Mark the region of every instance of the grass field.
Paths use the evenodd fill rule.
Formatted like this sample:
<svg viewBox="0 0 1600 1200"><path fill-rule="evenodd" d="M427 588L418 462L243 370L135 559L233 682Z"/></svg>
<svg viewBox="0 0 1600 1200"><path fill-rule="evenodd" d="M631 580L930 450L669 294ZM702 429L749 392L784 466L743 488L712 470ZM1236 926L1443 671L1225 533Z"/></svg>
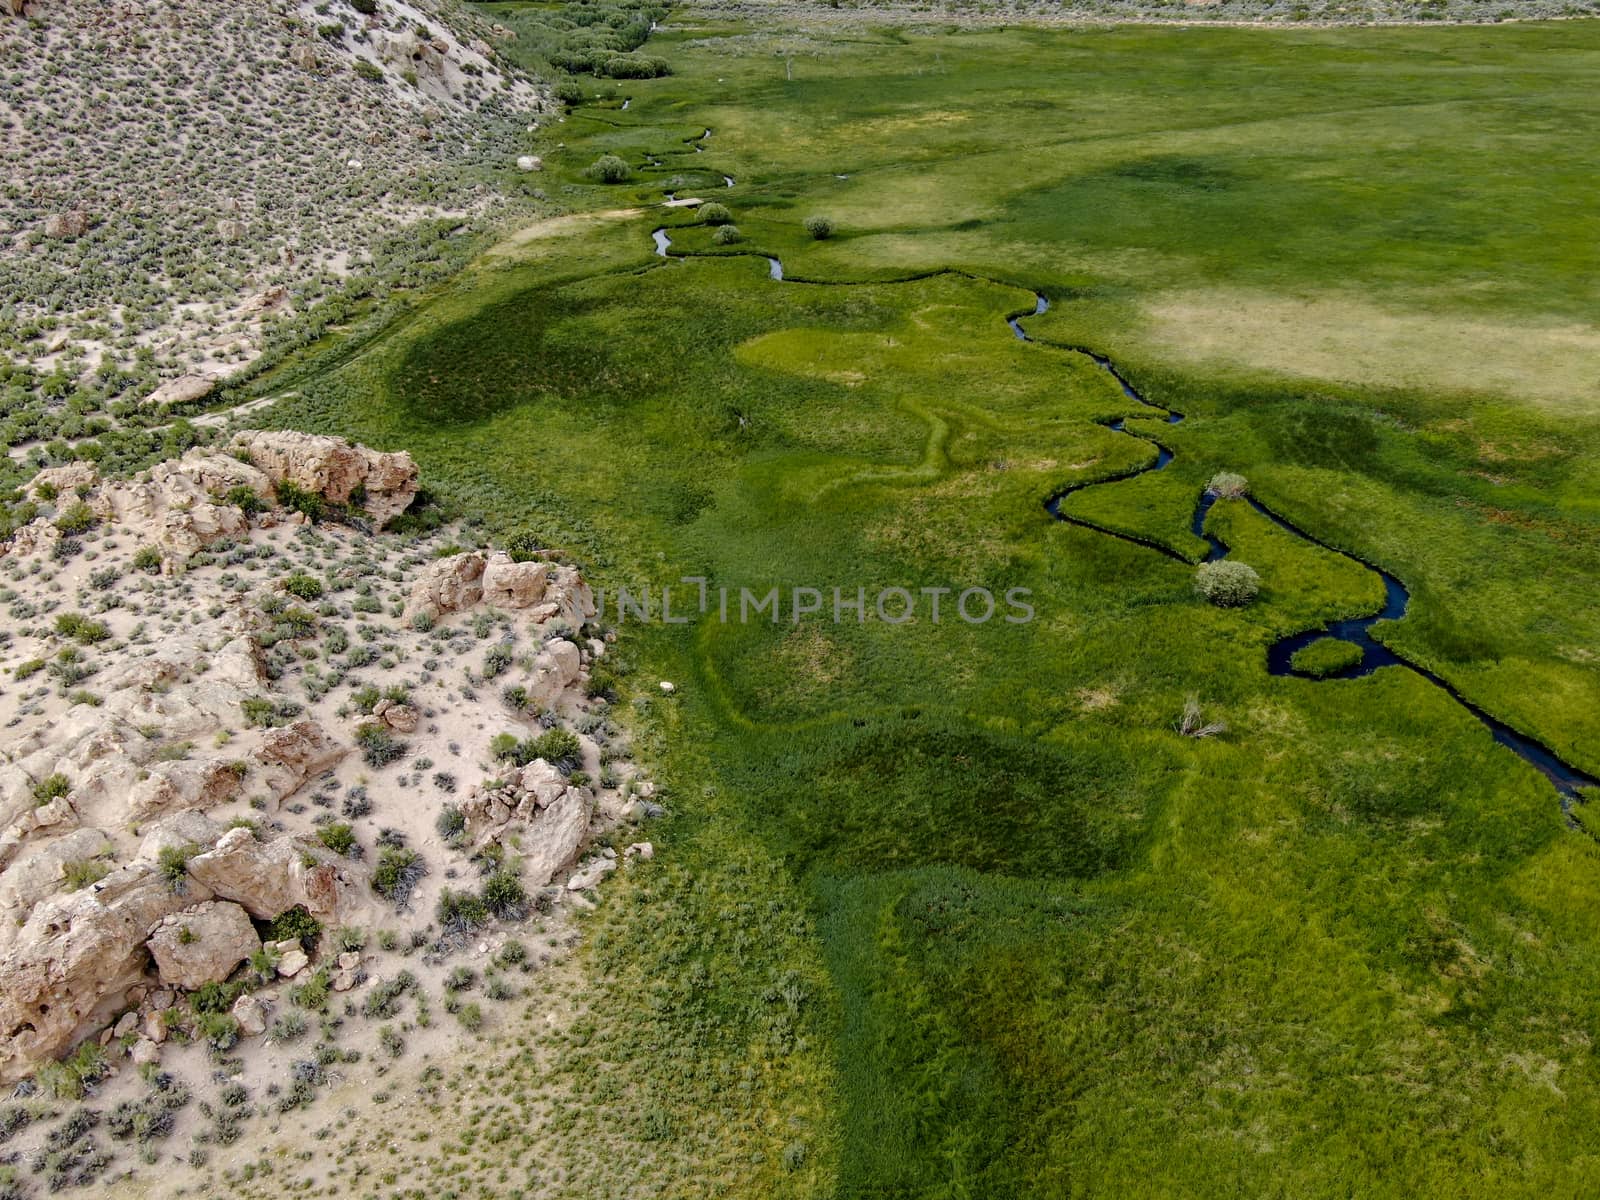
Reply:
<svg viewBox="0 0 1600 1200"><path fill-rule="evenodd" d="M1554 789L1437 687L1396 668L1350 682L1269 677L1265 648L1282 635L1381 606L1377 576L1236 506L1218 505L1208 525L1263 577L1255 605L1218 610L1196 596L1186 562L1049 517L1043 502L1071 484L1133 471L1153 448L1102 424L1118 416L1177 451L1172 468L1069 496L1069 514L1200 557L1188 518L1213 472L1240 471L1274 512L1403 579L1414 599L1383 640L1591 774L1600 773L1600 347L1590 108L1600 25L1292 31L1136 28L914 32L837 25L775 30L717 23L687 10L648 42L673 75L607 84L544 137L542 187L576 214L508 240L363 352L303 370L273 419L414 451L432 488L497 530L529 529L573 553L607 589L707 577L711 587L1030 588L1031 624L814 620L621 626L639 728L672 788L660 883L606 901L592 1036L569 1061L606 1078L576 1130L649 1144L635 1179L594 1164L588 1194L889 1197L1579 1195L1599 1154L1600 849L1565 821ZM719 246L693 210L653 208L667 191L726 203L743 240ZM1109 354L1148 398L1188 416L1163 427L1074 345ZM1197 740L1174 729L1189 696L1227 732ZM604 187L583 172L603 152L628 160L632 179ZM1022 343L1004 325L1049 296ZM662 225L683 257L656 257L649 233ZM801 227L815 213L836 224L820 242Z"/></svg>

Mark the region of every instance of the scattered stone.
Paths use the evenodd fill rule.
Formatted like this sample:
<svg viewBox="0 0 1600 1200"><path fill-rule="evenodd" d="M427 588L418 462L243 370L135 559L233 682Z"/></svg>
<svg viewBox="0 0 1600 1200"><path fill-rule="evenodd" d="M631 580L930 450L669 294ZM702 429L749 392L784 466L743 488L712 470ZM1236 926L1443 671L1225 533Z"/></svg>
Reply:
<svg viewBox="0 0 1600 1200"><path fill-rule="evenodd" d="M608 874L617 868L616 860L600 857L593 860L572 875L567 884L568 890L573 892L594 888Z"/></svg>
<svg viewBox="0 0 1600 1200"><path fill-rule="evenodd" d="M160 1042L147 1037L143 1037L136 1041L130 1052L130 1060L135 1067L144 1067L157 1065L161 1058ZM163 1029L162 1037L166 1037Z"/></svg>
<svg viewBox="0 0 1600 1200"><path fill-rule="evenodd" d="M259 997L247 993L238 997L232 1006L231 1013L238 1024L240 1033L244 1036L258 1036L265 1032L268 1013L267 1007Z"/></svg>
<svg viewBox="0 0 1600 1200"><path fill-rule="evenodd" d="M631 844L626 848L624 853L627 858L637 857L642 860L648 861L654 858L653 844L649 842L639 842Z"/></svg>
<svg viewBox="0 0 1600 1200"><path fill-rule="evenodd" d="M185 404L199 401L211 393L217 385L217 379L195 375L185 375L160 385L146 397L146 403L152 406L166 404Z"/></svg>
<svg viewBox="0 0 1600 1200"><path fill-rule="evenodd" d="M91 221L87 213L80 210L76 210L65 213L53 214L46 218L44 232L47 237L60 240L70 240L84 235L90 229Z"/></svg>

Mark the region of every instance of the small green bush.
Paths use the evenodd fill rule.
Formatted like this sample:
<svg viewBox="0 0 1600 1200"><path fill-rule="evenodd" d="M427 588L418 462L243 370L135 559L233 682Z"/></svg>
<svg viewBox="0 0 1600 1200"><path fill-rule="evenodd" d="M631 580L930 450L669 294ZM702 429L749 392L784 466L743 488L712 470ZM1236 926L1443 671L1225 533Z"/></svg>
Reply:
<svg viewBox="0 0 1600 1200"><path fill-rule="evenodd" d="M60 514L55 522L55 528L65 537L79 536L95 526L98 520L92 508L84 501L77 501Z"/></svg>
<svg viewBox="0 0 1600 1200"><path fill-rule="evenodd" d="M446 887L441 893L437 903L435 917L447 934L463 934L470 933L482 927L489 919L489 908L483 899L468 892L458 892Z"/></svg>
<svg viewBox="0 0 1600 1200"><path fill-rule="evenodd" d="M298 940L304 950L309 953L314 947L323 930L321 921L309 913L304 907L297 906L275 916L268 925L267 940L274 941Z"/></svg>
<svg viewBox="0 0 1600 1200"><path fill-rule="evenodd" d="M355 63L354 68L356 73L361 79L371 82L379 82L384 78L382 69L375 64L365 59L358 59Z"/></svg>
<svg viewBox="0 0 1600 1200"><path fill-rule="evenodd" d="M303 488L288 479L276 484L275 490L278 503L285 508L302 513L310 520L315 522L321 519L325 510L325 501L319 493Z"/></svg>
<svg viewBox="0 0 1600 1200"><path fill-rule="evenodd" d="M362 750L364 759L369 766L381 768L405 756L408 751L407 744L396 740L386 726L372 721L359 726L355 733L355 740Z"/></svg>
<svg viewBox="0 0 1600 1200"><path fill-rule="evenodd" d="M716 229L711 238L712 244L721 246L737 244L742 241L742 235L738 227L732 224L725 224Z"/></svg>
<svg viewBox="0 0 1600 1200"><path fill-rule="evenodd" d="M63 864L62 871L63 882L67 891L76 891L93 884L108 875L111 868L105 862L94 859L71 860Z"/></svg>
<svg viewBox="0 0 1600 1200"><path fill-rule="evenodd" d="M442 808L436 820L436 831L447 844L455 845L466 831L466 818L459 806L447 803Z"/></svg>
<svg viewBox="0 0 1600 1200"><path fill-rule="evenodd" d="M301 600L310 601L320 598L324 592L324 585L317 579L303 572L297 571L284 579L282 584L283 590Z"/></svg>
<svg viewBox="0 0 1600 1200"><path fill-rule="evenodd" d="M384 848L373 871L371 883L373 890L398 908L402 908L407 904L416 885L427 873L427 866L417 851L402 847L389 846Z"/></svg>
<svg viewBox="0 0 1600 1200"><path fill-rule="evenodd" d="M154 546L142 546L133 556L132 565L135 569L148 573L158 573L162 565L162 553Z"/></svg>
<svg viewBox="0 0 1600 1200"><path fill-rule="evenodd" d="M587 178L605 184L616 184L626 182L632 177L632 170L628 163L617 155L607 154L598 158L584 173Z"/></svg>
<svg viewBox="0 0 1600 1200"><path fill-rule="evenodd" d="M510 921L522 920L527 916L529 904L528 895L514 868L506 866L489 876L482 889L482 899L487 911L498 919Z"/></svg>
<svg viewBox="0 0 1600 1200"><path fill-rule="evenodd" d="M357 846L357 840L350 824L343 822L335 822L321 827L318 831L318 838L325 847L337 854L347 857Z"/></svg>
<svg viewBox="0 0 1600 1200"><path fill-rule="evenodd" d="M227 491L224 498L227 504L240 508L248 517L266 509L266 504L256 491L247 485L236 485Z"/></svg>
<svg viewBox="0 0 1600 1200"><path fill-rule="evenodd" d="M726 206L718 202L711 202L701 206L699 210L700 219L706 224L714 226L724 226L730 223L732 219L732 214Z"/></svg>
<svg viewBox="0 0 1600 1200"><path fill-rule="evenodd" d="M44 805L55 799L68 795L72 789L71 780L64 774L57 772L37 783L32 790L34 800L37 805Z"/></svg>
<svg viewBox="0 0 1600 1200"><path fill-rule="evenodd" d="M806 231L814 240L825 240L833 235L834 229L833 221L826 216L818 215L812 215L804 219L803 226Z"/></svg>
<svg viewBox="0 0 1600 1200"><path fill-rule="evenodd" d="M110 637L110 629L105 623L77 613L65 613L57 616L55 623L56 632L62 636L86 644L98 643Z"/></svg>
<svg viewBox="0 0 1600 1200"><path fill-rule="evenodd" d="M527 761L540 757L564 772L569 772L582 764L582 747L576 735L566 729L551 729L534 741L531 748L533 752Z"/></svg>

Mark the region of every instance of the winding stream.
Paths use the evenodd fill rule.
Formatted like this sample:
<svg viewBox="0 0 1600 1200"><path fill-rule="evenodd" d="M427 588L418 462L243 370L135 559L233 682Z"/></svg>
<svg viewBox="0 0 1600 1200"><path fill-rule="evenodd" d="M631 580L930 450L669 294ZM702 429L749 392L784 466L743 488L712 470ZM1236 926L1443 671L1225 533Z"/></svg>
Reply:
<svg viewBox="0 0 1600 1200"><path fill-rule="evenodd" d="M1558 793L1562 809L1572 825L1571 804L1580 798L1580 789L1600 787L1600 782L1566 761L1538 741L1510 727L1468 699L1436 673L1402 658L1371 634L1376 623L1401 619L1407 611L1411 594L1398 578L1372 563L1320 540L1248 495L1244 502L1283 531L1378 574L1386 599L1376 614L1333 621L1324 626L1281 638L1267 649L1268 674L1311 679L1358 679L1389 665L1409 670L1440 689L1487 728L1495 741L1519 756L1546 777ZM1150 549L1189 566L1197 561L1164 544L1065 514L1061 505L1072 493L1123 481L1168 467L1176 453L1155 438L1125 429L1126 416L1104 421L1106 427L1148 443L1158 452L1154 461L1110 476L1065 487L1046 500L1046 509L1055 519ZM1327 676L1313 676L1292 667L1294 653L1325 637L1352 644L1362 651L1362 660ZM1133 387L1108 358L1085 348L1062 346L1064 352L1084 354L1114 378L1125 397L1174 426L1185 420L1183 413L1154 404ZM1191 519L1190 530L1208 544L1203 562L1221 561L1231 550L1224 541L1204 528L1216 497L1202 492ZM652 232L657 255L668 258L672 243L664 226ZM1039 345L1022 327L1023 313L1005 318L1015 338ZM783 265L777 257L762 256L768 261L770 279L784 281ZM1036 292L1033 316L1048 311L1049 300Z"/></svg>

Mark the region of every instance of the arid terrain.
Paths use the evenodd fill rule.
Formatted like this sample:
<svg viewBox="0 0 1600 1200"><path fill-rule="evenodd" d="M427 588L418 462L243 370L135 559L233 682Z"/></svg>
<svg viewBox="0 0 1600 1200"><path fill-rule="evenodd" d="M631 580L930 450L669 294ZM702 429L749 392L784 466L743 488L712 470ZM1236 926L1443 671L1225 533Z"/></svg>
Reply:
<svg viewBox="0 0 1600 1200"><path fill-rule="evenodd" d="M253 1115L278 1119L343 1081L378 1079L396 1061L449 1060L456 1042L513 1020L534 982L575 936L570 919L612 869L653 852L632 830L658 810L607 707L608 675L592 597L578 570L541 554L512 556L460 546L451 527L401 537L371 533L414 502L418 476L410 458L297 434L244 433L223 452L197 451L126 482L100 481L88 466L44 471L27 489L44 508L0 560L7 616L0 715L5 737L0 889L0 1076L19 1087L0 1120L15 1170L48 1186L117 1179L174 1154L194 1168L228 1164Z"/></svg>

